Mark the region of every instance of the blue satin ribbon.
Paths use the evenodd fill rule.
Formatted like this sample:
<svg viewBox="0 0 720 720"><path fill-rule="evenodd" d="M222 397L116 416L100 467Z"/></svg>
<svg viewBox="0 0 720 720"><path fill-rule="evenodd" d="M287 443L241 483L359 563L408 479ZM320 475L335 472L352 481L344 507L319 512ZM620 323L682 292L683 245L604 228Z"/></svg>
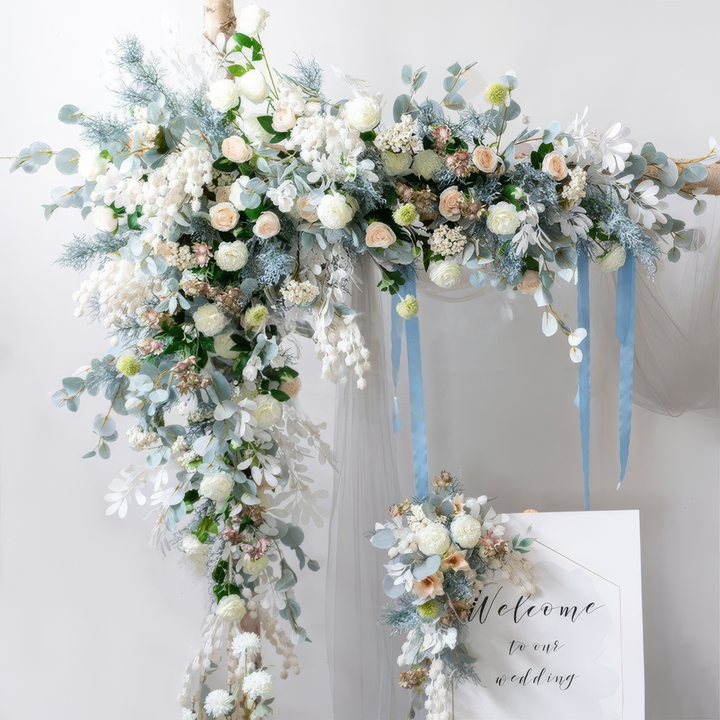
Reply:
<svg viewBox="0 0 720 720"><path fill-rule="evenodd" d="M634 257L628 253L625 263L618 271L617 278L616 311L616 336L621 346L619 384L619 428L620 450L620 475L619 488L626 473L629 451L632 407L635 330L636 286L636 262Z"/></svg>
<svg viewBox="0 0 720 720"><path fill-rule="evenodd" d="M402 327L404 323L407 346L407 351L413 448L413 455L415 482L415 494L419 496L427 495L429 491L429 481L422 372L419 319L417 316L405 321L397 313L396 309L402 298L397 295L392 296L391 343L391 354L393 381L395 389L394 406L394 426L396 433L401 427L397 393L402 343ZM416 294L416 285L414 279L407 278L404 286L405 294Z"/></svg>
<svg viewBox="0 0 720 720"><path fill-rule="evenodd" d="M589 456L590 432L590 309L588 258L583 251L579 249L577 266L578 272L578 326L583 328L588 332L587 336L578 346L582 353L582 358L579 369L579 382L577 403L580 414L580 424L584 486L584 498L585 510L589 510L590 504L590 492L589 481L590 477Z"/></svg>

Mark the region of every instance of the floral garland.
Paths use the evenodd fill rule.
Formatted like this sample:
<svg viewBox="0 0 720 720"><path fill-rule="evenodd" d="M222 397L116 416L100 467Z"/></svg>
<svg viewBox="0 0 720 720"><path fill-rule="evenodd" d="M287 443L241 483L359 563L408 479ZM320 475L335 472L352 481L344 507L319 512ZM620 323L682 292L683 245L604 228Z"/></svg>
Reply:
<svg viewBox="0 0 720 720"><path fill-rule="evenodd" d="M254 4L239 12L239 33L208 46L204 55L176 63L180 81L170 85L157 58L147 56L134 36L120 42L116 58L118 108L95 116L67 104L58 119L78 126L88 149L55 151L40 141L21 151L10 169L34 173L53 158L58 172L83 180L53 191L46 218L60 208L76 208L96 226L93 236L77 236L65 248L59 263L80 271L96 266L76 295L76 316L91 315L106 327L112 350L63 382L52 402L77 412L82 395L103 393L110 407L93 422L97 445L84 457L108 458L119 433L113 416L130 417L135 425L125 433L132 448L146 454L145 463L123 471L110 485L108 513L124 517L132 500L144 505L148 487L157 516L152 539L163 550L178 546L193 567L209 576L214 602L199 653L189 667L181 700L186 718L268 714L272 690L262 667L249 673L252 652L237 650L235 640L267 626L284 661L281 676L299 669L291 644L306 640L294 591L298 569L319 567L303 553L301 522L323 521L322 492L314 491L303 462L313 452L325 463L332 456L319 431L298 409L297 335L313 337L326 379L345 381L349 375L363 388L370 358L350 305L350 278L359 259L368 254L381 270L380 289L397 295L412 274L426 270L431 281L446 289L458 283L467 268L470 283L532 294L543 311L543 331L550 336L560 328L569 338L571 359L580 361L585 328L571 329L552 307L551 289L557 278L574 280L578 253L585 253L604 271L616 270L631 253L652 273L663 242L673 243L667 257L674 262L693 236L665 212L662 197L675 192L705 207L696 185L717 153L679 167L647 142L638 154L619 123L598 137L579 116L564 132L556 121L541 130L524 129L507 142L509 124L521 116L512 72L487 87L483 112L472 108L459 95L468 67L450 66L442 101L416 98L428 73L405 66L401 77L410 90L394 102L395 124L382 128L381 98L370 96L363 81L343 75L355 97L335 103L325 97L320 66L298 59L290 75L272 71L259 35L269 14ZM206 681L229 646L229 690L210 691ZM406 294L396 310L406 319L418 313L418 299ZM290 638L275 622L278 615L290 625Z"/></svg>
<svg viewBox="0 0 720 720"><path fill-rule="evenodd" d="M386 594L395 600L384 608L383 622L392 627L391 634L407 634L397 665L408 668L399 673L399 686L414 690L410 716L423 705L428 712L428 720L451 720L450 695L453 687L463 681L480 683L473 667L474 660L461 640L466 631L466 623L483 587L501 577L512 580L526 596L534 593L530 562L525 557L535 539L516 536L509 541L504 538L508 515L497 515L491 507L484 510L488 497L466 498L462 493L462 484L444 470L434 481L435 489L427 495L393 505L390 509L391 521L376 524L375 530L366 534L374 546L388 551L391 562L384 566L388 572L382 584Z"/></svg>

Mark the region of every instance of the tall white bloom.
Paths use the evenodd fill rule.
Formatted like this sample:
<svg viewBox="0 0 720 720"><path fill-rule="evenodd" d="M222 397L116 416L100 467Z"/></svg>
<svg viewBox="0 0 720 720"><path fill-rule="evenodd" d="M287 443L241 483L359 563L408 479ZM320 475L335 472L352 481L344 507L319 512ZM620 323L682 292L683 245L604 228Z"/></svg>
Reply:
<svg viewBox="0 0 720 720"><path fill-rule="evenodd" d="M208 91L208 98L213 108L220 112L225 112L237 106L239 99L238 89L234 80L228 79L221 79L210 84Z"/></svg>
<svg viewBox="0 0 720 720"><path fill-rule="evenodd" d="M261 698L266 699L272 695L273 691L273 679L271 674L264 670L258 670L245 676L243 680L242 689L245 694L252 699L256 699Z"/></svg>
<svg viewBox="0 0 720 720"><path fill-rule="evenodd" d="M204 706L206 712L213 718L218 718L229 715L232 711L234 706L234 702L232 696L225 690L220 689L209 692L206 698Z"/></svg>
<svg viewBox="0 0 720 720"><path fill-rule="evenodd" d="M265 23L270 14L268 11L260 7L256 3L243 8L238 14L237 23L237 28L239 32L251 36L256 34L265 27Z"/></svg>
<svg viewBox="0 0 720 720"><path fill-rule="evenodd" d="M256 656L259 652L261 648L261 642L260 638L256 633L250 632L242 632L234 637L232 644L232 653L237 658L246 657L249 661L253 661Z"/></svg>

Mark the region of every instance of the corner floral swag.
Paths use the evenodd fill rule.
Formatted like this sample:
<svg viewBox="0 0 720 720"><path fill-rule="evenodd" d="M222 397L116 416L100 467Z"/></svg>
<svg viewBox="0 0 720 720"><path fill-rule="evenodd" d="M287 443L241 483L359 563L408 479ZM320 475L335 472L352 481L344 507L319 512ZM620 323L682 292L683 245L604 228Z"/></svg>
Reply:
<svg viewBox="0 0 720 720"><path fill-rule="evenodd" d="M557 121L538 131L524 127L507 141L511 123L522 116L514 96L519 80L510 72L488 87L482 112L465 103L459 93L469 66L451 65L441 101L416 97L428 73L403 67L402 80L410 89L393 103L394 123L383 127L381 97L370 95L363 81L341 74L354 95L349 101L330 101L324 93L322 71L316 62L297 59L290 74L272 71L260 36L269 13L253 4L239 12L239 32L205 47L205 54L174 62L180 78L172 85L156 57L147 56L136 37L121 41L115 58L117 109L92 115L68 104L59 111L60 121L78 126L87 150L55 150L39 141L22 150L10 168L33 174L53 159L57 170L75 181L54 190L44 214L75 207L96 229L66 244L59 263L81 272L94 267L76 294L76 315L99 320L107 331L111 350L64 380L52 402L76 413L83 395L105 395L109 408L94 419L95 446L84 457L108 458L121 432L115 418L131 420L126 441L146 458L125 470L110 485L108 513L124 517L131 503L150 504L157 516L151 538L160 549L180 548L190 565L209 577L214 603L204 629L203 645L188 670L180 700L187 717L229 715L241 706L258 717L270 691L250 696L230 677L224 702L211 701L206 681L238 633L267 628L284 661L281 676L300 671L292 645L306 639L294 590L298 570L319 568L302 550L302 523L321 524L327 513L303 463L311 453L331 461L330 449L298 407L297 336L313 338L326 379L364 383L370 360L349 299L353 269L364 254L380 267L380 290L399 294L408 274L426 272L435 285L451 289L467 271L471 283L532 294L543 311L543 332L567 334L572 360L580 361L585 328L571 328L552 307L551 289L557 279L574 280L578 253L586 253L603 271L617 270L630 252L652 273L663 242L671 243L670 261L692 242L692 234L664 211L663 197L674 192L705 207L697 183L718 153L678 166L647 142L638 155L620 123L598 136L580 116L563 131ZM397 310L406 319L418 313L418 299L406 294ZM278 616L289 624L289 637L276 623Z"/></svg>
<svg viewBox="0 0 720 720"><path fill-rule="evenodd" d="M515 536L512 540L505 539L507 515L499 515L491 508L486 508L488 497L464 497L461 481L445 471L435 478L435 489L427 495L393 505L390 509L390 521L376 524L374 531L366 533L374 547L387 550L391 560L385 567L388 572L382 584L386 594L394 600L385 607L382 622L391 627L391 635L402 633L407 635L397 664L404 668L399 675L400 686L414 691L411 703L411 716L423 706L428 712L428 720L450 720L450 696L453 686L465 681L480 682L473 666L475 659L469 655L462 641L468 619L483 586L500 578L511 579L527 596L535 592L531 572L532 564L525 558L535 538Z"/></svg>

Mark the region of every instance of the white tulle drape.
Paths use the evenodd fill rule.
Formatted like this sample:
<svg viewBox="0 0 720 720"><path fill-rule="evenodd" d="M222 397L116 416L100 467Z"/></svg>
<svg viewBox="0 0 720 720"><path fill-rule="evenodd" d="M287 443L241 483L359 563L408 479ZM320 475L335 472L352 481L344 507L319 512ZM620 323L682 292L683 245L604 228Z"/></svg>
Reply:
<svg viewBox="0 0 720 720"><path fill-rule="evenodd" d="M373 263L365 259L354 275L359 284L353 292L353 307L360 313L359 324L372 355L372 370L366 375L367 387L359 391L352 379L337 389L335 446L338 462L335 476L330 535L327 596L328 620L327 626L328 650L333 696L334 718L345 720L395 720L407 714L407 691L401 691L396 684L399 644L388 639L388 628L377 626L380 610L387 600L382 588L386 555L372 546L363 533L385 518L390 505L403 497L397 477L395 441L393 437L391 375L387 360L385 324L382 298L376 287L378 280Z"/></svg>

